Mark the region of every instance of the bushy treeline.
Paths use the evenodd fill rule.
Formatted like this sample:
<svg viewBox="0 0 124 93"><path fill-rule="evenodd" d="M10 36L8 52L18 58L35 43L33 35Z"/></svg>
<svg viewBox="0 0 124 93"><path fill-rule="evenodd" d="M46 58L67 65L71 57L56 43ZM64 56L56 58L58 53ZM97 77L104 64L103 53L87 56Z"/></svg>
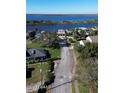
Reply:
<svg viewBox="0 0 124 93"><path fill-rule="evenodd" d="M81 57L83 58L81 59L92 58L97 58L98 56L98 44L96 43L86 43L85 46L86 47L80 46L77 47L77 51L79 52Z"/></svg>
<svg viewBox="0 0 124 93"><path fill-rule="evenodd" d="M27 20L26 23L26 25L31 26L38 26L51 25L57 25L70 24L97 24L98 22L98 20L94 20L80 21L57 21L43 20Z"/></svg>
<svg viewBox="0 0 124 93"><path fill-rule="evenodd" d="M77 46L76 49L77 50L79 55L78 57L79 65L78 63L77 67L78 65L77 70L78 75L77 78L82 84L82 86L84 86L88 88L89 92L90 93L97 93L98 81L98 44L96 43L86 43L85 47Z"/></svg>
<svg viewBox="0 0 124 93"><path fill-rule="evenodd" d="M55 78L55 76L53 72L54 70L54 62L52 61L48 63L48 71L46 77L47 78L44 84L46 86L47 86L53 83Z"/></svg>
<svg viewBox="0 0 124 93"><path fill-rule="evenodd" d="M37 31L35 30L36 31L27 32L26 34L26 38L27 40L31 40L32 42L36 43L40 42L38 43L42 43L43 46L41 47L47 48L45 47L58 49L60 48L59 42L59 39L56 34L56 32L49 32L39 33L40 37L39 35L39 38L36 38L36 35Z"/></svg>

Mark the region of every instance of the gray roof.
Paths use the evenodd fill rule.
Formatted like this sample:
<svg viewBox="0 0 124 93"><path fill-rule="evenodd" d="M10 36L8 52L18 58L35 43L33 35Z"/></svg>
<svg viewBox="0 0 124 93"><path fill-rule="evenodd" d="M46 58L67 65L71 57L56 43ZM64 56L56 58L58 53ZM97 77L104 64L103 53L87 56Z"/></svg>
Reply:
<svg viewBox="0 0 124 93"><path fill-rule="evenodd" d="M65 34L65 30L61 29L59 29L57 33L58 34Z"/></svg>
<svg viewBox="0 0 124 93"><path fill-rule="evenodd" d="M26 49L26 58L35 58L40 57L41 58L46 57L46 52L42 49L28 48L30 49Z"/></svg>

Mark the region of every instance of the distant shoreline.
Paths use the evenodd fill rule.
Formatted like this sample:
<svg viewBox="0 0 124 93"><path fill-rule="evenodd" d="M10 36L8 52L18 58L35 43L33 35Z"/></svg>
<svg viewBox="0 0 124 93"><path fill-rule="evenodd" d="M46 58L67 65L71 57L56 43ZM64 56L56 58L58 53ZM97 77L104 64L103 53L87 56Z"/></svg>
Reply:
<svg viewBox="0 0 124 93"><path fill-rule="evenodd" d="M54 16L76 16L85 15L89 16L87 15L99 15L97 14L25 14L28 15L41 15Z"/></svg>

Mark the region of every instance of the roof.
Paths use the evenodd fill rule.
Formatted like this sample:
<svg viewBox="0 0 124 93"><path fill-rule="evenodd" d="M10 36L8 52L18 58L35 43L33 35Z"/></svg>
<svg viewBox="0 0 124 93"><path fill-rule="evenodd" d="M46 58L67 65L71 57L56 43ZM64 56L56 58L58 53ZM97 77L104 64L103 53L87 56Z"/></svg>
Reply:
<svg viewBox="0 0 124 93"><path fill-rule="evenodd" d="M88 28L82 27L77 27L79 28L74 28L77 29L86 30Z"/></svg>
<svg viewBox="0 0 124 93"><path fill-rule="evenodd" d="M84 42L81 40L79 41L80 45L85 46Z"/></svg>
<svg viewBox="0 0 124 93"><path fill-rule="evenodd" d="M57 33L58 34L65 34L65 30L61 29L59 29Z"/></svg>
<svg viewBox="0 0 124 93"><path fill-rule="evenodd" d="M26 49L26 58L35 58L40 57L43 58L41 57L46 57L46 53L45 50L41 49L29 48L30 49Z"/></svg>
<svg viewBox="0 0 124 93"><path fill-rule="evenodd" d="M30 55L28 51L26 49L26 57L30 57Z"/></svg>

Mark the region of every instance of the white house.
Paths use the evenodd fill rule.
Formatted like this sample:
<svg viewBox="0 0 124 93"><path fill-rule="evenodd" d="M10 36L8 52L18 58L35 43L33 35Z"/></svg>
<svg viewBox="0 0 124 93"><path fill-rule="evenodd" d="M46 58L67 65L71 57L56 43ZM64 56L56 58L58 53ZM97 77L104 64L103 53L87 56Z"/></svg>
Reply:
<svg viewBox="0 0 124 93"><path fill-rule="evenodd" d="M65 39L66 34L65 31L66 30L60 29L59 29L57 33L57 36L62 39Z"/></svg>
<svg viewBox="0 0 124 93"><path fill-rule="evenodd" d="M82 41L84 40L80 40L79 43L80 45L85 46L84 42Z"/></svg>

